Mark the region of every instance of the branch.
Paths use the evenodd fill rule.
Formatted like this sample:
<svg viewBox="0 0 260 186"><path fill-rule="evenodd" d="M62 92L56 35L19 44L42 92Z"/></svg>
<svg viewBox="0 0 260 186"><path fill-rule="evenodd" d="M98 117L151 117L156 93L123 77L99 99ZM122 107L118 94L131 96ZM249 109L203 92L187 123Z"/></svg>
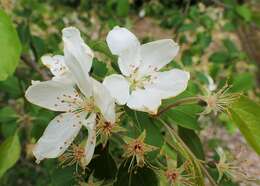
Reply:
<svg viewBox="0 0 260 186"><path fill-rule="evenodd" d="M36 62L27 55L23 54L21 55L21 59L25 64L33 69L39 73L43 79L44 80L50 80L50 78L47 73L39 68Z"/></svg>

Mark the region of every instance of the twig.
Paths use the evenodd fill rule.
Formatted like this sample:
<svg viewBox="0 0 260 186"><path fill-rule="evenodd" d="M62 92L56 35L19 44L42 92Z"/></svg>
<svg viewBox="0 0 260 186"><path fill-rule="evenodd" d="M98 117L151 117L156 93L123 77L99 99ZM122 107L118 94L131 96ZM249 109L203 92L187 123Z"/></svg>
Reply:
<svg viewBox="0 0 260 186"><path fill-rule="evenodd" d="M183 104L192 103L199 101L201 99L198 97L188 97L190 98L185 98L178 100L174 103L169 105L158 112L155 116L157 117L159 116L170 109L178 106Z"/></svg>
<svg viewBox="0 0 260 186"><path fill-rule="evenodd" d="M36 62L27 55L23 54L21 56L21 60L27 65L39 73L43 79L44 80L49 80L50 78L46 72L41 70L38 66Z"/></svg>

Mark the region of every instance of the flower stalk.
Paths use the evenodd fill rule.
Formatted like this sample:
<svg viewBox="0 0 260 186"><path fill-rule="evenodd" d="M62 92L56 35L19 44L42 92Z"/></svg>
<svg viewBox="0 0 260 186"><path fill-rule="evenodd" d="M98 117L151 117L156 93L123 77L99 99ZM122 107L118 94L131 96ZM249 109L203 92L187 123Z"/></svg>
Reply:
<svg viewBox="0 0 260 186"><path fill-rule="evenodd" d="M199 167L204 173L207 177L212 186L217 186L216 182L214 180L209 173L205 167L201 162L201 161L197 159L195 155L191 151L179 136L178 136L177 132L164 121L160 119L159 120L165 127L171 136L172 137L176 139L178 143L181 147L182 149L188 157L189 155L190 159L192 159L195 166L199 166Z"/></svg>
<svg viewBox="0 0 260 186"><path fill-rule="evenodd" d="M171 104L164 108L159 111L155 116L156 117L158 117L162 114L166 112L171 109L180 105L187 104L191 104L199 102L202 99L198 97L187 97L189 98L185 98L177 100L175 103Z"/></svg>

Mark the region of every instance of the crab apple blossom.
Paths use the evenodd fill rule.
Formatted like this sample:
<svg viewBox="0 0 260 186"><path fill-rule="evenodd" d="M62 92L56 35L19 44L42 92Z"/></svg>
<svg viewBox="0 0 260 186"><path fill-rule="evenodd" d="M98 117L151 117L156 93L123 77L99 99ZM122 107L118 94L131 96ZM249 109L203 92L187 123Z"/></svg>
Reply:
<svg viewBox="0 0 260 186"><path fill-rule="evenodd" d="M74 139L79 132L82 126L86 127L88 131L88 138L86 143L82 165L85 166L91 161L94 152L96 141L96 119L98 115L102 115L107 122L114 123L115 121L115 105L114 100L105 86L88 75L91 68L93 56L93 52L91 50L84 42L80 35L80 33L75 27L69 27L62 30L62 37L64 44L64 56L57 55L55 56L44 56L42 59L44 64L49 67L54 76L52 80L40 82L38 81L33 83L27 90L25 96L29 102L39 106L50 110L62 112L51 121L45 130L42 136L38 141L33 151L36 161L39 162L46 158L55 158L63 154L67 148L71 145Z"/></svg>
<svg viewBox="0 0 260 186"><path fill-rule="evenodd" d="M124 105L125 104L132 109L147 112L152 114L156 114L159 106L161 105L161 100L164 99L176 96L185 90L187 86L190 77L189 73L178 69L174 69L167 71L159 71L170 62L178 54L179 47L172 39L165 39L152 42L141 45L135 35L125 28L123 28L116 26L108 34L106 40L109 47L112 53L113 54L118 56L118 64L122 75L114 74L109 76L104 79L103 84L107 87L118 104Z"/></svg>

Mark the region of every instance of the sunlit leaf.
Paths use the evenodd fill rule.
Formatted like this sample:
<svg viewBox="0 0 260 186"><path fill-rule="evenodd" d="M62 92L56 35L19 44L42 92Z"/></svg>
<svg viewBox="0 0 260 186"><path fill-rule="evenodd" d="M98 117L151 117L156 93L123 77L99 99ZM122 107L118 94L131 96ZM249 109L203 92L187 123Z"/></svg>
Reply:
<svg viewBox="0 0 260 186"><path fill-rule="evenodd" d="M0 146L0 178L2 177L5 172L15 164L18 160L19 159L21 150L20 143L18 135L18 132L17 132L12 136L11 136L4 141Z"/></svg>
<svg viewBox="0 0 260 186"><path fill-rule="evenodd" d="M249 144L251 145L258 154L260 154L260 106L258 103L251 100L244 96L240 96L242 97L234 103L229 107L229 115L240 130Z"/></svg>
<svg viewBox="0 0 260 186"><path fill-rule="evenodd" d="M0 59L1 57L0 64L0 81L7 79L7 77L13 74L18 64L21 50L21 45L16 31L12 24L11 20L8 16L4 11L0 9Z"/></svg>

